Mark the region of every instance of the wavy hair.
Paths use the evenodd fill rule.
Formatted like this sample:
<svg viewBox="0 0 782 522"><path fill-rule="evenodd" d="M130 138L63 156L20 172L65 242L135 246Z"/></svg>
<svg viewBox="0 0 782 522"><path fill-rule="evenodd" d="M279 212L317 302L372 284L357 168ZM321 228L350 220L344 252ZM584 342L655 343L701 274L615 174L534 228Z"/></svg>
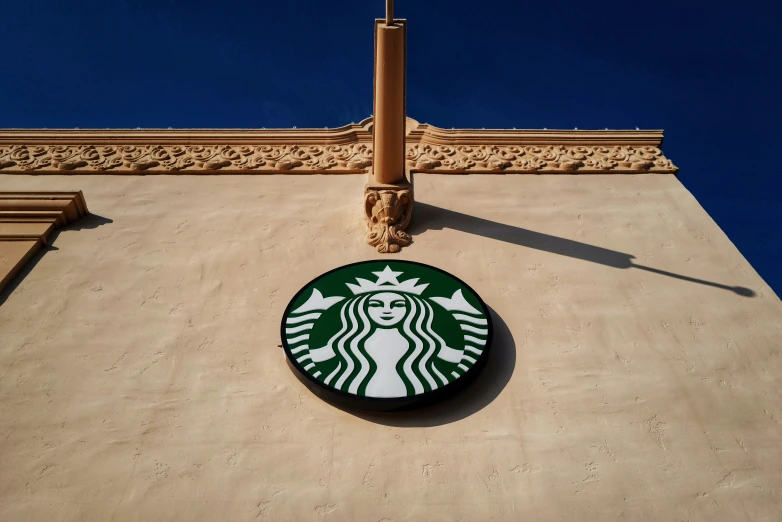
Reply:
<svg viewBox="0 0 782 522"><path fill-rule="evenodd" d="M434 357L438 350L446 346L445 342L432 328L434 310L428 302L416 296L404 294L409 309L400 324L394 325L409 342L409 348L397 365L397 371L403 379L409 395L419 394L436 389L452 380L441 373L434 364ZM333 387L357 395L369 382L376 369L371 357L364 348L364 343L377 328L368 315L368 301L371 294L351 298L342 305L340 312L341 328L328 342L327 347L332 348L339 362L336 368L324 380L325 385L334 382Z"/></svg>

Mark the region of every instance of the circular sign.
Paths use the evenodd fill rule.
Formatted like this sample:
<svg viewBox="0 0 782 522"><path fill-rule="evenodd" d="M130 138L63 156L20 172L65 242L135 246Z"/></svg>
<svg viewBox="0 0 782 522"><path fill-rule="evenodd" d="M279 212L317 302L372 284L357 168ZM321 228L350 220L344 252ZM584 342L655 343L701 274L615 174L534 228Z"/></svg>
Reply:
<svg viewBox="0 0 782 522"><path fill-rule="evenodd" d="M487 307L475 292L461 280L437 268L409 261L367 261L344 266L323 274L302 288L289 303L282 318L281 331L282 343L289 363L305 384L319 396L347 407L385 411L424 405L448 396L461 389L477 375L486 362L492 337L492 323Z"/></svg>

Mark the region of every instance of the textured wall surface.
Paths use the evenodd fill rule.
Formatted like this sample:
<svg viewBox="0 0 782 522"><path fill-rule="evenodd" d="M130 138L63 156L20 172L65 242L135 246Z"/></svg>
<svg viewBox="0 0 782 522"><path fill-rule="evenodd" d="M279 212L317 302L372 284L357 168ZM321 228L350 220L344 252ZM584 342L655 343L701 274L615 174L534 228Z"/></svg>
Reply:
<svg viewBox="0 0 782 522"><path fill-rule="evenodd" d="M675 177L666 175L609 176L417 176L412 244L397 257L436 265L467 281L493 310L496 338L489 366L471 389L445 403L418 412L378 415L342 411L314 397L289 371L279 347L279 319L289 298L307 281L340 264L383 257L364 244L360 210L364 176L87 176L3 176L4 190L82 190L93 215L61 231L0 297L0 512L3 520L270 520L626 520L775 521L782 518L782 304Z"/></svg>

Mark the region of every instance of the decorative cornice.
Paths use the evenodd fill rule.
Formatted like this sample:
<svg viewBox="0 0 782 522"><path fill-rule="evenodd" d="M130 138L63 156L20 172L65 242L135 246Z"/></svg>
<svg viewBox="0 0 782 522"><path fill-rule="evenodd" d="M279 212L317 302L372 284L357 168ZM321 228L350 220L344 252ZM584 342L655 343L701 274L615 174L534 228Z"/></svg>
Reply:
<svg viewBox="0 0 782 522"><path fill-rule="evenodd" d="M367 172L372 163L372 118L361 122L334 129L214 130L199 129L161 130L0 130L0 173L89 174L263 173L325 173L342 174ZM530 130L442 129L407 118L407 165L411 170L449 174L478 173L675 173L679 170L661 152L662 131Z"/></svg>
<svg viewBox="0 0 782 522"><path fill-rule="evenodd" d="M82 192L42 192L2 191L0 195L0 240L18 240L39 239L45 244L49 236L54 230L76 221L89 213Z"/></svg>
<svg viewBox="0 0 782 522"><path fill-rule="evenodd" d="M608 173L674 173L678 170L659 148L652 146L592 146L578 145L574 146L556 145L499 146L493 145L442 145L436 146L419 144L408 148L407 153L408 166L419 172L450 173L577 173L587 174Z"/></svg>
<svg viewBox="0 0 782 522"><path fill-rule="evenodd" d="M372 118L368 118L357 124L353 123L338 128L314 129L124 129L0 129L0 142L4 145L135 145L141 144L170 145L214 145L239 144L255 146L268 145L327 145L338 144L371 143Z"/></svg>
<svg viewBox="0 0 782 522"><path fill-rule="evenodd" d="M56 229L76 221L89 213L82 192L0 192L0 289L1 291L42 246L47 244L51 235Z"/></svg>
<svg viewBox="0 0 782 522"><path fill-rule="evenodd" d="M294 170L298 173L362 173L371 163L371 150L368 144L339 145L266 145L262 146L242 145L165 145L155 144L133 145L74 145L28 146L24 145L0 146L0 172L13 173L24 173L135 174L218 173L284 173Z"/></svg>

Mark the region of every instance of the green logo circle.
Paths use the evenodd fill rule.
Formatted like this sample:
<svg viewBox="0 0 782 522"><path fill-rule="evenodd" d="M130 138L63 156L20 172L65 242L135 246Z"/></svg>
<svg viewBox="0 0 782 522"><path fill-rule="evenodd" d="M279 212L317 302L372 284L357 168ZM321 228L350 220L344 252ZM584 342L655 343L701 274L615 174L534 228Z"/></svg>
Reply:
<svg viewBox="0 0 782 522"><path fill-rule="evenodd" d="M460 388L479 372L487 357L492 335L491 318L483 301L461 280L439 269L423 264L404 261L368 261L344 266L322 275L301 289L289 304L282 319L281 336L288 361L314 392L349 406L370 409L396 409L438 399Z"/></svg>

